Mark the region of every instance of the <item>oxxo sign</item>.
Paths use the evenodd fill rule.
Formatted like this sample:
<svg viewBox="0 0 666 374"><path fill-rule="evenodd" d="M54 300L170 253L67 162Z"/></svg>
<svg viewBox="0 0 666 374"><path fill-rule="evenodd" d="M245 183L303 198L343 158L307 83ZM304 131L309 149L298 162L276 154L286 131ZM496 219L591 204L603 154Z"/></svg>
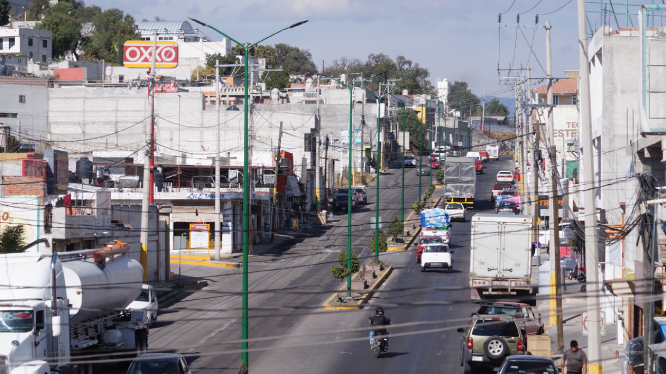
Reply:
<svg viewBox="0 0 666 374"><path fill-rule="evenodd" d="M124 66L134 68L150 68L153 49L153 41L127 41L124 45L123 62ZM157 41L156 68L175 68L178 64L178 47L175 41Z"/></svg>

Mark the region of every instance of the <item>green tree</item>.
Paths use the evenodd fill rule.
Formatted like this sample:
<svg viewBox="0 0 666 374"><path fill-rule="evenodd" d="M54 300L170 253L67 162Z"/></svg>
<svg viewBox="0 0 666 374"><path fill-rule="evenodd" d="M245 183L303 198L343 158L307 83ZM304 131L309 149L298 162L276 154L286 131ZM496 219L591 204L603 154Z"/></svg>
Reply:
<svg viewBox="0 0 666 374"><path fill-rule="evenodd" d="M480 103L480 99L468 89L468 85L466 82L456 81L452 84L448 97L449 107L461 110L461 115L464 117L471 115L477 114L480 108L479 103Z"/></svg>
<svg viewBox="0 0 666 374"><path fill-rule="evenodd" d="M331 268L332 276L338 278L342 278L346 277L350 274L347 265L347 252L342 252L338 254L338 261L339 265ZM352 257L351 261L352 265L351 269L351 273L355 273L359 271L360 267L360 263L356 254L352 253Z"/></svg>
<svg viewBox="0 0 666 374"><path fill-rule="evenodd" d="M22 248L26 245L23 238L24 234L24 227L21 225L17 225L15 226L8 226L4 229L0 235L0 253L6 254L9 253L20 253L24 251Z"/></svg>
<svg viewBox="0 0 666 374"><path fill-rule="evenodd" d="M409 132L409 139L410 147L415 150L420 154L428 154L430 151L430 143L427 134L427 126L420 121L416 112L410 109L400 109L398 112L397 117L402 119L404 111L406 111L405 122L404 129ZM400 125L402 126L403 122L401 120Z"/></svg>
<svg viewBox="0 0 666 374"><path fill-rule="evenodd" d="M90 6L84 7L77 9L78 20L82 23L88 23L93 21L103 10L98 6L94 5Z"/></svg>
<svg viewBox="0 0 666 374"><path fill-rule="evenodd" d="M387 231L388 234L391 235L393 241L395 242L398 236L402 235L404 231L404 223L400 221L397 215L396 214L390 223L389 223Z"/></svg>
<svg viewBox="0 0 666 374"><path fill-rule="evenodd" d="M35 21L43 19L46 15L46 13L50 6L49 0L33 0L30 4L28 8L28 20Z"/></svg>
<svg viewBox="0 0 666 374"><path fill-rule="evenodd" d="M284 71L265 72L262 76L262 80L264 80L267 90L271 90L275 88L282 90L290 86L290 78L288 72Z"/></svg>
<svg viewBox="0 0 666 374"><path fill-rule="evenodd" d="M135 21L133 17L116 8L111 8L96 15L93 21L95 28L94 34L83 43L87 53L96 58L101 59L105 59L107 63L117 65L122 65L123 61L123 46L126 41L135 39L139 37L134 28Z"/></svg>
<svg viewBox="0 0 666 374"><path fill-rule="evenodd" d="M379 246L378 248L379 252L386 252L388 247L387 240L386 236L382 230L379 230ZM370 249L374 254L375 248L376 243L375 245L376 238L374 230L373 231L373 235L370 242Z"/></svg>
<svg viewBox="0 0 666 374"><path fill-rule="evenodd" d="M317 69L312 59L311 53L307 49L303 49L285 44L281 43L275 45L273 48L273 52L274 60L272 66L275 67L281 67L289 74L298 74L311 75L317 73Z"/></svg>
<svg viewBox="0 0 666 374"><path fill-rule="evenodd" d="M0 26L3 26L9 23L9 18L10 20L9 14L11 7L10 3L6 0L0 0Z"/></svg>
<svg viewBox="0 0 666 374"><path fill-rule="evenodd" d="M493 100L488 101L485 105L485 109L486 115L499 116L506 116L510 114L509 109L496 98L491 99Z"/></svg>
<svg viewBox="0 0 666 374"><path fill-rule="evenodd" d="M53 43L52 50L52 57L56 58L60 56L64 56L66 51L73 51L76 55L76 50L81 37L81 24L76 17L76 12L73 6L69 3L61 2L50 8L46 9L46 17L35 27L38 29L51 31Z"/></svg>
<svg viewBox="0 0 666 374"><path fill-rule="evenodd" d="M206 67L211 69L214 74L216 60L219 60L219 64L236 64L241 63L234 54L229 54L223 57L220 53L213 54L205 54L206 63ZM234 77L244 76L244 69L241 67L224 67L226 68L221 68L220 73L222 75L231 75L235 71Z"/></svg>

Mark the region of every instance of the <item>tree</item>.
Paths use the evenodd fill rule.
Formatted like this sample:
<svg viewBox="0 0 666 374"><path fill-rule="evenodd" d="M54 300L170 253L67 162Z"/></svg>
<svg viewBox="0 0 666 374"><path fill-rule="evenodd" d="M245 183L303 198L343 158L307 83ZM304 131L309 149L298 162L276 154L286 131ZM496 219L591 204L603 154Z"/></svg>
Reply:
<svg viewBox="0 0 666 374"><path fill-rule="evenodd" d="M126 41L135 39L139 37L134 28L135 21L133 17L116 8L111 8L96 15L93 21L95 28L94 34L88 39L84 41L83 46L87 53L98 59L105 59L107 63L117 65L122 65L123 61L123 46Z"/></svg>
<svg viewBox="0 0 666 374"><path fill-rule="evenodd" d="M265 72L262 76L262 80L264 80L267 90L271 90L275 88L282 90L290 86L290 78L288 72L284 71Z"/></svg>
<svg viewBox="0 0 666 374"><path fill-rule="evenodd" d="M393 241L395 242L398 236L402 235L404 231L404 223L400 221L397 215L396 214L390 223L389 223L387 231L388 234L391 235Z"/></svg>
<svg viewBox="0 0 666 374"><path fill-rule="evenodd" d="M485 104L485 109L486 115L501 116L506 116L510 114L509 110L505 105L500 102L498 98L494 98Z"/></svg>
<svg viewBox="0 0 666 374"><path fill-rule="evenodd" d="M378 248L379 252L386 252L388 247L387 239L385 235L382 230L379 230L379 243ZM373 231L373 235L370 242L370 249L374 254L376 243L375 245L376 238L374 230Z"/></svg>
<svg viewBox="0 0 666 374"><path fill-rule="evenodd" d="M67 51L71 51L75 53L81 36L81 24L76 17L76 12L74 8L71 4L64 2L60 2L53 7L45 10L46 17L41 22L37 24L36 28L38 29L51 31L53 43L52 48L52 57L56 58L60 56L64 56Z"/></svg>
<svg viewBox="0 0 666 374"><path fill-rule="evenodd" d="M6 0L0 0L0 26L3 26L9 23L9 18L10 20L9 14L11 7L10 3Z"/></svg>
<svg viewBox="0 0 666 374"><path fill-rule="evenodd" d="M6 254L9 253L20 253L25 251L22 248L26 245L23 238L24 234L24 227L21 225L17 225L15 226L8 226L4 229L0 235L0 253Z"/></svg>
<svg viewBox="0 0 666 374"><path fill-rule="evenodd" d="M468 85L466 82L456 81L452 84L448 97L449 106L460 110L463 117L476 114L480 107L479 105L480 99L468 89Z"/></svg>
<svg viewBox="0 0 666 374"><path fill-rule="evenodd" d="M28 20L35 21L43 19L46 15L47 10L50 8L50 4L49 0L33 0L30 4L28 8Z"/></svg>
<svg viewBox="0 0 666 374"><path fill-rule="evenodd" d="M205 54L206 64L206 68L211 68L214 75L215 70L215 66L216 60L219 60L219 64L236 64L241 63L234 54L230 54L223 56L219 53L212 54ZM231 75L235 72L234 76L238 77L239 76L244 77L244 69L241 67L226 67L220 69L220 75Z"/></svg>
<svg viewBox="0 0 666 374"><path fill-rule="evenodd" d="M347 252L342 252L338 254L338 261L339 265L332 268L332 276L338 278L342 278L346 277L350 274L347 265ZM351 262L352 266L351 269L351 273L355 273L359 271L360 267L360 263L356 254L352 253L352 257Z"/></svg>
<svg viewBox="0 0 666 374"><path fill-rule="evenodd" d="M410 147L417 150L419 154L426 154L430 152L430 148L431 146L427 134L427 126L422 123L415 111L408 109L400 109L397 114L397 118L403 118L403 114L406 110L406 113L403 130L409 131L409 139ZM401 120L400 124L402 127L403 123Z"/></svg>
<svg viewBox="0 0 666 374"><path fill-rule="evenodd" d="M294 47L287 44L280 43L275 45L273 50L274 60L272 66L277 67L281 66L288 74L298 74L311 75L317 73L317 69L312 59L311 53L305 49L302 50L297 47Z"/></svg>

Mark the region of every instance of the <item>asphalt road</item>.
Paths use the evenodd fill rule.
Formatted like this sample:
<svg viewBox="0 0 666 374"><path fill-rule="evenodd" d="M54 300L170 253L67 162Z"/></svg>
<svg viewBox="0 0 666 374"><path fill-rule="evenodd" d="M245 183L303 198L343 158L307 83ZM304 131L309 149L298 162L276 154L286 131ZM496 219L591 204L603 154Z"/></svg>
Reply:
<svg viewBox="0 0 666 374"><path fill-rule="evenodd" d="M312 230L304 237L285 243L275 253L253 258L250 263L250 340L250 368L251 373L446 373L463 371L459 364L460 336L454 329L465 324L475 305L469 301L468 279L469 263L469 221L454 223L452 229L452 248L454 252L454 273L434 271L421 273L413 250L381 254L382 261L395 267L393 273L370 302L374 305L382 305L394 324L415 324L407 327L394 327L389 330L392 335L389 352L377 359L369 349L367 320L375 308L353 311L324 311L321 304L342 286L340 280L331 277L330 268L335 265L338 253L346 250L347 236L346 213L337 213L328 228ZM193 373L236 373L240 362L239 341L241 328L240 307L241 273L237 270L201 266L183 265L183 273L193 278L208 280L209 286L186 297L181 301L162 311L157 324L150 332L149 348L179 352L187 357ZM366 262L370 256L369 243L373 230L369 226L370 218L375 216L375 191L369 187L369 204L353 213L352 249ZM391 169L380 178L380 215L386 223L395 215L400 216L401 169ZM511 160L487 163L484 175L478 175L476 188L477 204L471 214L493 208L489 198L499 168L511 170ZM418 178L413 168L406 172L405 206L409 206L418 195ZM422 179L423 193L427 187L429 178L425 175ZM101 372L121 373L110 366Z"/></svg>

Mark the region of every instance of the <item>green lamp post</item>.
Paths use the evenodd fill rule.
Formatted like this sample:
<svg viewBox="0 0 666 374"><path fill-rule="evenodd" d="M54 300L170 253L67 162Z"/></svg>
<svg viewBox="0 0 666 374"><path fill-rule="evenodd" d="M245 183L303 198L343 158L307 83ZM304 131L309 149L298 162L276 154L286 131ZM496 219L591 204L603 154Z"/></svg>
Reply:
<svg viewBox="0 0 666 374"><path fill-rule="evenodd" d="M243 218L242 222L243 230L243 259L242 312L242 359L249 368L248 352L248 282L249 220L249 199L250 185L249 156L249 136L248 125L249 121L248 114L249 84L248 80L249 72L249 52L250 48L275 35L288 29L294 28L308 22L307 20L299 22L273 33L254 43L241 43L223 32L210 25L193 18L188 18L203 26L211 29L226 37L237 44L243 47L244 51L244 125L244 150L243 183Z"/></svg>

